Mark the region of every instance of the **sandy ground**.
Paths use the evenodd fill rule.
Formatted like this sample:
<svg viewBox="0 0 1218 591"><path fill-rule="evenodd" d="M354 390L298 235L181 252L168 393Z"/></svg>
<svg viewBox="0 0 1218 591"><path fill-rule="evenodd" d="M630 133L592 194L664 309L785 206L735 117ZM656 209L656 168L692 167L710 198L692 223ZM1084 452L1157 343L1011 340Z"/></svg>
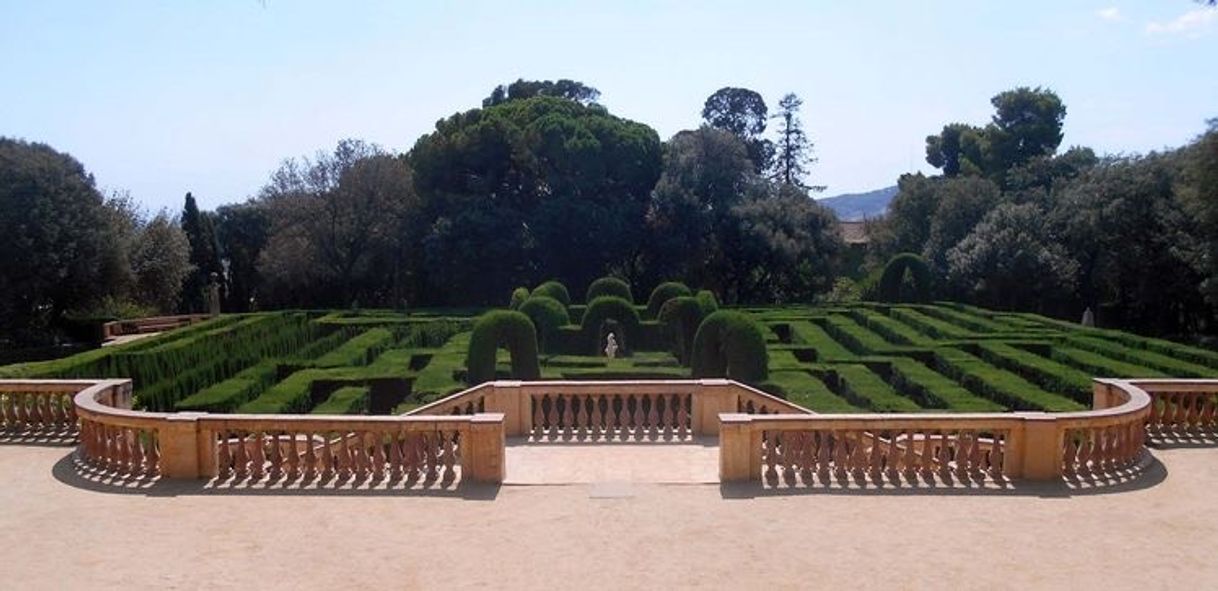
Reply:
<svg viewBox="0 0 1218 591"><path fill-rule="evenodd" d="M776 496L755 488L697 484L593 483L555 486L511 485L428 495L396 493L221 493L193 484L158 484L145 490L121 492L83 480L74 469L67 448L0 445L0 554L4 589L125 588L349 588L365 584L390 589L569 587L581 589L680 588L973 588L1218 588L1218 510L1218 449L1181 449L1154 452L1162 462L1131 484L1082 494L1059 486L1023 487L1015 491L822 492Z"/></svg>

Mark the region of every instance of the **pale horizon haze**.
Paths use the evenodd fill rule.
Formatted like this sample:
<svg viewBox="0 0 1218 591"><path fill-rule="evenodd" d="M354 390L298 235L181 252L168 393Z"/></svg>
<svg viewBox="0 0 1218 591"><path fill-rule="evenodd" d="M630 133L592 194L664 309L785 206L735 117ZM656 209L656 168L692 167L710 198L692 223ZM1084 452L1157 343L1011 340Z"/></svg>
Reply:
<svg viewBox="0 0 1218 591"><path fill-rule="evenodd" d="M772 112L783 93L796 92L804 101L802 118L819 156L808 181L829 186L824 195L873 190L893 184L901 173L933 170L924 162L924 138L949 122L986 123L991 113L990 96L1016 86L1045 86L1059 93L1068 108L1063 146L1088 145L1100 153L1136 153L1179 146L1203 132L1208 118L1218 117L1218 10L1187 0L1141 2L895 2L847 3L813 2L350 2L227 0L211 2L22 2L0 0L0 135L45 143L82 161L104 191L126 190L147 209L178 211L188 190L208 209L253 197L283 159L330 149L342 138L360 138L404 153L441 118L478 106L496 85L518 79L577 79L602 91L600 102L616 115L649 124L664 138L698 125L705 97L724 86L741 86L761 92Z"/></svg>

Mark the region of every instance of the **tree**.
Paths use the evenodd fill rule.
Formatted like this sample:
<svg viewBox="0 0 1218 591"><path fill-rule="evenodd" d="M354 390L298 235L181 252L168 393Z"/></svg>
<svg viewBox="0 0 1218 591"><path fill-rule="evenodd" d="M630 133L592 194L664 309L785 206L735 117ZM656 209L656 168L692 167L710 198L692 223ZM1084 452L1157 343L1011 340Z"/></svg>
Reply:
<svg viewBox="0 0 1218 591"><path fill-rule="evenodd" d="M1196 140L1193 145L1185 150L1182 189L1184 202L1190 215L1199 222L1198 227L1199 251L1194 258L1194 266L1205 278L1201 289L1212 304L1218 304L1218 118L1208 120L1208 131Z"/></svg>
<svg viewBox="0 0 1218 591"><path fill-rule="evenodd" d="M1029 304L1042 306L1056 299L1071 295L1078 266L1046 231L1045 216L1036 205L1004 203L991 210L971 233L948 252L949 280L974 300L988 306L1006 309L1026 308Z"/></svg>
<svg viewBox="0 0 1218 591"><path fill-rule="evenodd" d="M184 281L191 272L189 241L185 233L165 211L161 211L139 230L131 255L131 265L135 278L135 296L140 303L153 307L160 313L172 313L178 306Z"/></svg>
<svg viewBox="0 0 1218 591"><path fill-rule="evenodd" d="M935 184L934 211L930 220L929 232L922 253L937 273L945 273L947 265L947 252L972 232L978 223L1004 199L998 186L987 179L972 177L961 177L952 179L942 179Z"/></svg>
<svg viewBox="0 0 1218 591"><path fill-rule="evenodd" d="M271 237L260 256L260 265L270 300L281 303L300 303L298 298L309 295L328 305L350 305L358 301L396 304L392 282L400 277L409 216L418 209L407 160L359 140L341 140L332 153L319 152L313 159L286 160L259 196L259 202L268 208L272 225Z"/></svg>
<svg viewBox="0 0 1218 591"><path fill-rule="evenodd" d="M661 171L661 146L655 131L644 125L612 116L603 107L543 96L463 112L438 123L434 132L419 139L410 153L417 188L431 226L425 242L427 267L436 271L426 279L428 295L454 303L495 304L520 283L555 278L567 285L584 286L596 277L615 272L633 279L641 255L648 200Z"/></svg>
<svg viewBox="0 0 1218 591"><path fill-rule="evenodd" d="M817 191L824 191L824 186L809 186L804 184L804 177L808 174L807 166L817 160L812 155L813 145L803 130L802 123L798 115L802 100L793 93L788 93L779 101L779 110L773 117L779 120L778 136L775 151L773 176L776 180L785 184Z"/></svg>
<svg viewBox="0 0 1218 591"><path fill-rule="evenodd" d="M1049 89L1020 87L1013 90L1003 92L992 98L991 102L996 110L987 133L999 170L1006 171L1026 163L1034 157L1053 155L1063 138L1063 123L1067 108L1055 93Z"/></svg>
<svg viewBox="0 0 1218 591"><path fill-rule="evenodd" d="M237 312L252 311L256 306L256 295L261 281L257 266L259 258L270 237L272 221L268 209L255 200L244 204L221 206L216 213L216 228L217 240L221 247L222 259L227 270L227 290L224 309Z"/></svg>
<svg viewBox="0 0 1218 591"><path fill-rule="evenodd" d="M983 129L961 123L947 124L938 135L931 135L926 138L926 161L936 168L941 168L945 177L954 177L961 174L972 175L982 175L986 169L989 147L988 140Z"/></svg>
<svg viewBox="0 0 1218 591"><path fill-rule="evenodd" d="M594 104L600 96L600 92L594 88L577 81L566 79L561 79L557 81L528 81L520 79L510 84L497 86L487 98L482 101L483 108L490 107L514 100L523 100L540 96L556 97L574 101L584 105Z"/></svg>
<svg viewBox="0 0 1218 591"><path fill-rule="evenodd" d="M114 294L115 277L124 272L125 257L113 214L94 185L94 179L77 160L46 145L0 137L0 252L5 253L5 260L0 269L0 342L45 343L53 336L49 329L69 310L85 310Z"/></svg>
<svg viewBox="0 0 1218 591"><path fill-rule="evenodd" d="M773 156L774 148L773 143L761 137L766 128L768 116L768 108L760 94L749 89L730 87L723 87L706 99L702 112L702 117L709 126L727 131L739 137L748 147L749 157L754 163L756 172L760 174L769 168Z"/></svg>
<svg viewBox="0 0 1218 591"><path fill-rule="evenodd" d="M201 312L206 310L206 291L212 280L213 273L218 278L222 277L223 270L218 253L214 227L210 215L198 209L195 198L188 192L185 197L185 202L181 220L182 228L189 242L191 271L186 280L183 292L183 307L189 312Z"/></svg>

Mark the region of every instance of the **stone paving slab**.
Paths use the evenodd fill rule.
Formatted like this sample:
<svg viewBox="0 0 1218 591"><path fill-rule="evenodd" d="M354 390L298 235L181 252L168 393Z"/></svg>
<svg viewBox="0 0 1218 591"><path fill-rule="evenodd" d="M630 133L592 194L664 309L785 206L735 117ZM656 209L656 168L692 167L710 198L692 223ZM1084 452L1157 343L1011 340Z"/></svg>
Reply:
<svg viewBox="0 0 1218 591"><path fill-rule="evenodd" d="M584 484L604 482L631 482L661 484L714 484L719 482L718 473L719 450L713 437L688 443L581 443L563 442L529 443L510 439L506 452L506 484L542 485L547 484Z"/></svg>

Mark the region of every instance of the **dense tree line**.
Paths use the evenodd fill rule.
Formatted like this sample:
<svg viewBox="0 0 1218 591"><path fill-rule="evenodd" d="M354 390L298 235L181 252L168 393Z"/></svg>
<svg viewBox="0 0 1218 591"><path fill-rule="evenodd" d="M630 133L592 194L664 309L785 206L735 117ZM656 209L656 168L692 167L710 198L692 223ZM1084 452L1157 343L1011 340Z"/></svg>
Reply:
<svg viewBox="0 0 1218 591"><path fill-rule="evenodd" d="M1031 310L1078 319L1090 307L1101 324L1160 334L1191 334L1212 331L1218 271L1213 254L1218 246L1215 183L1218 166L1218 128L1214 125L1196 141L1180 149L1134 156L1097 157L1090 149L1076 147L1059 153L1066 107L1052 90L1021 87L995 96L993 121L983 127L956 123L927 138L927 161L944 172L939 176L905 175L871 248L876 266L899 251L921 253L939 280L936 296L1005 309Z"/></svg>

